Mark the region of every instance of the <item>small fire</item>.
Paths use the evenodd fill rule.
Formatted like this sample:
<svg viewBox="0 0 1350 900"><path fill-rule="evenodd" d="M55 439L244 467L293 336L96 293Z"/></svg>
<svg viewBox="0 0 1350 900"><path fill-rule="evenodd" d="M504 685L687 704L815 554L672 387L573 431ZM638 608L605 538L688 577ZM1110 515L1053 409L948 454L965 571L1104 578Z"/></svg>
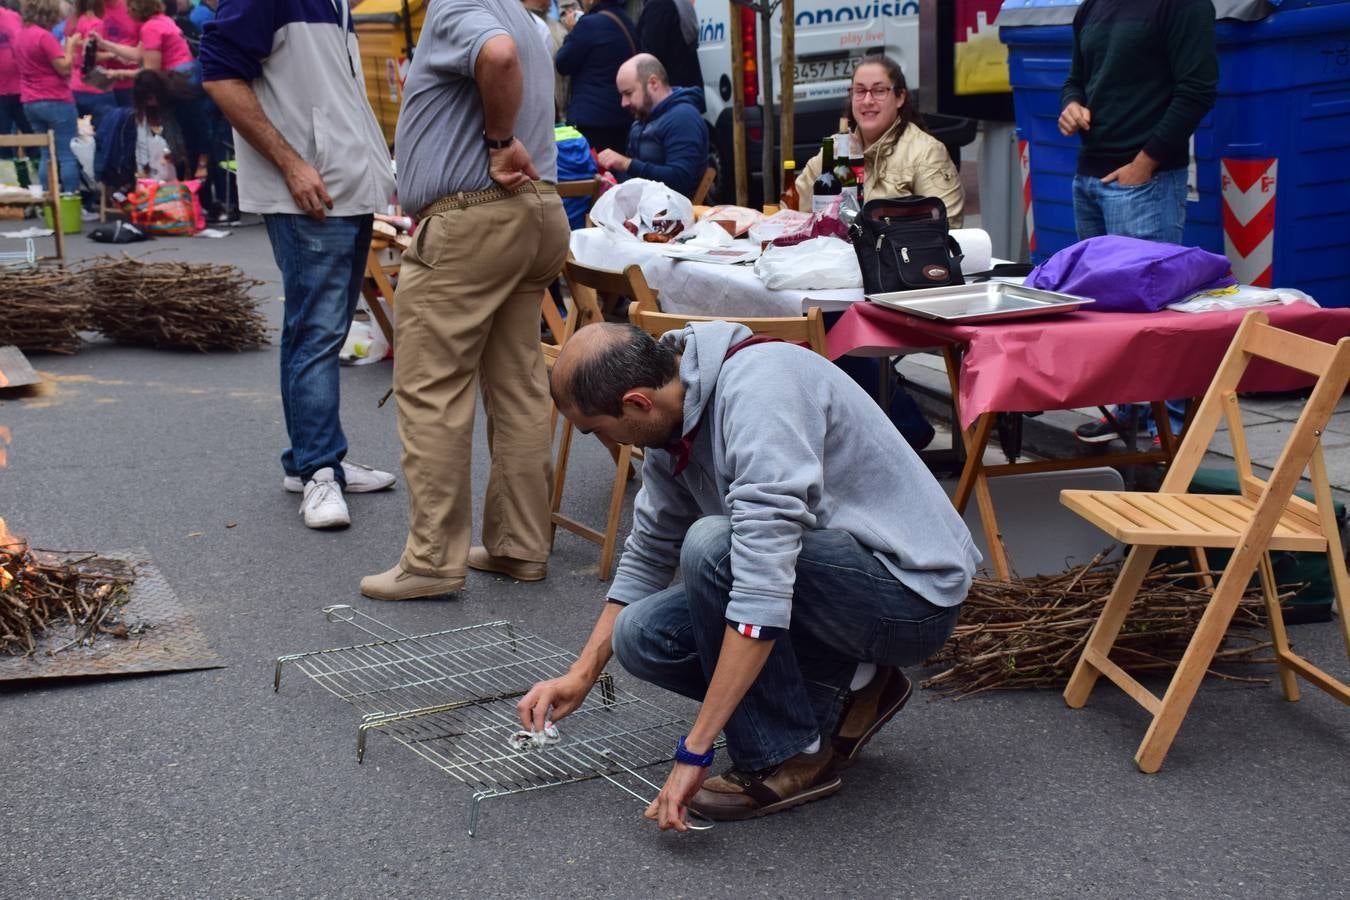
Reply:
<svg viewBox="0 0 1350 900"><path fill-rule="evenodd" d="M10 532L3 518L0 518L0 550L4 550L23 546L23 539ZM0 590L8 588L14 579L13 575L0 565Z"/></svg>

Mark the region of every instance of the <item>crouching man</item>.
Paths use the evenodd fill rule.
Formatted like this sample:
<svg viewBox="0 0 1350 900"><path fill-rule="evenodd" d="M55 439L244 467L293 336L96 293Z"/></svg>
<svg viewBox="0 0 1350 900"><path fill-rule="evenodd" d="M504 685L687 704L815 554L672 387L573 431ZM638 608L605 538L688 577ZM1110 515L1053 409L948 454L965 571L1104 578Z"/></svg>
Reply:
<svg viewBox="0 0 1350 900"><path fill-rule="evenodd" d="M710 321L653 339L631 326L589 325L569 340L555 366L551 387L558 408L581 430L648 449L631 531L606 603L588 642L566 676L536 684L517 706L524 727L541 731L546 716L558 721L579 707L612 654L637 677L703 703L662 790L645 814L664 829L685 830L686 809L715 820L743 819L776 812L835 793L841 785L839 773L907 700L912 686L899 668L916 664L938 649L952 631L979 558L968 531L937 483L873 401L837 367L803 347L753 336L744 325ZM709 779L715 739L724 730L732 768Z"/></svg>

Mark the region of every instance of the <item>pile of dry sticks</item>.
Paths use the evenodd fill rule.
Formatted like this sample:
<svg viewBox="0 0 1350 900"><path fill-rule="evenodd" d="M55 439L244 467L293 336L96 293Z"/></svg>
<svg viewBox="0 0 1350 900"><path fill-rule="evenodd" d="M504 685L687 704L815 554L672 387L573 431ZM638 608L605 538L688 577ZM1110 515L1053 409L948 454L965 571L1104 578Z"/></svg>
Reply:
<svg viewBox="0 0 1350 900"><path fill-rule="evenodd" d="M62 646L47 651L50 656L74 646L92 646L100 634L127 638L129 631L127 624L116 621L117 611L127 603L135 575L128 563L91 554L76 559L57 559L48 554L31 552L25 543L0 544L0 653L12 655L33 655L44 631L55 625L68 624L74 627L74 636Z"/></svg>
<svg viewBox="0 0 1350 900"><path fill-rule="evenodd" d="M922 686L959 698L987 691L1064 686L1119 574L1119 563L1103 563L1101 554L1087 564L1062 573L1004 582L977 577L963 606L959 623L943 649L926 663L943 670L923 681ZM1145 578L1112 653L1112 660L1130 672L1174 671L1204 611L1210 593L1199 589L1194 571L1181 564L1156 568ZM1215 658L1219 663L1274 663L1266 633L1266 610L1259 594L1242 599L1225 641ZM1237 676L1211 670L1211 674L1231 680L1265 683L1266 679Z"/></svg>
<svg viewBox="0 0 1350 900"><path fill-rule="evenodd" d="M89 298L84 275L57 267L32 270L0 270L0 345L14 344L22 350L39 350L72 355L84 344L79 332L89 328Z"/></svg>
<svg viewBox="0 0 1350 900"><path fill-rule="evenodd" d="M114 340L157 348L238 351L261 346L269 341L266 321L249 291L263 283L246 277L237 267L199 263L144 262L128 257L104 256L73 268L43 267L36 270L0 270L0 332L0 344L14 344L22 350L75 353L83 344L79 331L97 331Z"/></svg>

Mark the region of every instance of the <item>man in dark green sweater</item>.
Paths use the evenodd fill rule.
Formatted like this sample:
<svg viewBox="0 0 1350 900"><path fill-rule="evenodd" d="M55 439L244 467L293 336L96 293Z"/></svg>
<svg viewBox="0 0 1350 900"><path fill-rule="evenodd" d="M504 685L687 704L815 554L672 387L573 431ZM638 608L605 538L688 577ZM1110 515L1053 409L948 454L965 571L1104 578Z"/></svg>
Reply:
<svg viewBox="0 0 1350 900"><path fill-rule="evenodd" d="M1079 240L1109 234L1176 243L1183 242L1190 137L1215 101L1219 76L1212 0L1084 0L1074 19L1074 45L1070 72L1062 90L1059 129L1066 136L1080 134L1081 146L1073 189L1076 229ZM1105 419L1078 428L1078 438L1088 442L1111 441L1118 433L1116 422ZM1116 415L1130 425L1135 411L1122 407ZM1148 406L1139 409L1147 417Z"/></svg>

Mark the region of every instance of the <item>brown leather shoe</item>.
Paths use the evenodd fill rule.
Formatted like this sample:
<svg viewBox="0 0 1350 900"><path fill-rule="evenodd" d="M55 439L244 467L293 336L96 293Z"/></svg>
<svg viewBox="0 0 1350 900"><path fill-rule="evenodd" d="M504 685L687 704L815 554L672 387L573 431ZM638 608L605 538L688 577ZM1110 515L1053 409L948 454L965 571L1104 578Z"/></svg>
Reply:
<svg viewBox="0 0 1350 900"><path fill-rule="evenodd" d="M822 747L813 754L801 753L775 766L755 772L744 771L734 768L707 780L689 803L690 809L705 818L716 821L736 821L772 814L828 796L840 790L841 780L831 766L833 752L830 744L822 742Z"/></svg>
<svg viewBox="0 0 1350 900"><path fill-rule="evenodd" d="M831 740L835 754L835 768L840 771L851 765L867 742L903 707L912 694L913 684L904 673L893 667L878 667L877 673L869 684L850 696Z"/></svg>
<svg viewBox="0 0 1350 900"><path fill-rule="evenodd" d="M471 547L468 556L468 566L474 570L503 574L523 582L531 582L543 580L547 573L547 567L545 563L520 560L508 557L491 555L484 546Z"/></svg>
<svg viewBox="0 0 1350 900"><path fill-rule="evenodd" d="M420 575L406 571L399 564L380 574L361 578L360 589L362 594L373 599L395 601L435 597L457 592L464 588L465 580L462 576L445 578Z"/></svg>

